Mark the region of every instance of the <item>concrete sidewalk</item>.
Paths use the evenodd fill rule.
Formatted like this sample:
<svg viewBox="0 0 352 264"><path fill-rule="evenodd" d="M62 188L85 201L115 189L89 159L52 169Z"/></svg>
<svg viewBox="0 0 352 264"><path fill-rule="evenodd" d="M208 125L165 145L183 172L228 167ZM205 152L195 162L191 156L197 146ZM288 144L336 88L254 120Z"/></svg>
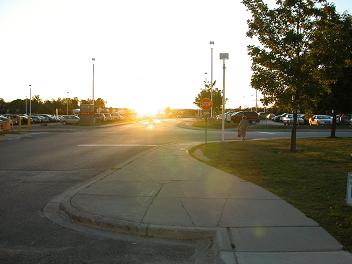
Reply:
<svg viewBox="0 0 352 264"><path fill-rule="evenodd" d="M343 251L342 246L314 221L280 198L260 187L207 165L190 157L186 150L192 145L176 144L156 147L115 169L107 172L93 181L65 193L64 198L56 202L60 204L60 208L74 220L82 224L96 226L118 232L145 236L178 239L190 239L215 238L220 257L226 263L250 264L261 263L309 264L314 263L325 264L352 263L352 257L350 253Z"/></svg>

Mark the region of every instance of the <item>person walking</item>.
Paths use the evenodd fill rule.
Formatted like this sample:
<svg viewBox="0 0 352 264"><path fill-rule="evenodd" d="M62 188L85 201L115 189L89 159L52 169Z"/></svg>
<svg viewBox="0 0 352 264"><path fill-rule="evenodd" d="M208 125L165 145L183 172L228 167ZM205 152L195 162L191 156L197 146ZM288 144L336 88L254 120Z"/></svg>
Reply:
<svg viewBox="0 0 352 264"><path fill-rule="evenodd" d="M243 142L245 140L246 136L247 127L249 126L249 123L246 116L242 116L242 119L239 124L238 129L238 137L241 137Z"/></svg>

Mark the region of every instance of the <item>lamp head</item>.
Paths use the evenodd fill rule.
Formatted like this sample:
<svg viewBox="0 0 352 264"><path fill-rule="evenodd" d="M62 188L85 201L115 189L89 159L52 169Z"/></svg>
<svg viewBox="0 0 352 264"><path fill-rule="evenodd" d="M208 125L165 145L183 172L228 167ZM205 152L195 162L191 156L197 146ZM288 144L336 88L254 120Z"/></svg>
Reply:
<svg viewBox="0 0 352 264"><path fill-rule="evenodd" d="M220 59L225 60L229 59L229 53L220 53Z"/></svg>

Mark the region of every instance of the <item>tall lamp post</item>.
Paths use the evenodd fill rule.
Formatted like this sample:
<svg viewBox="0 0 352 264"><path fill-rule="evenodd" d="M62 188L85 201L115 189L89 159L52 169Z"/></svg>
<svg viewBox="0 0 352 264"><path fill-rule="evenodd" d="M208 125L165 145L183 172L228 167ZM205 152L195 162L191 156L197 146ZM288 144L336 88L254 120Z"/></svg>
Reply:
<svg viewBox="0 0 352 264"><path fill-rule="evenodd" d="M210 89L211 101L213 101L213 51L214 41L210 41L210 44L209 42L211 49L211 80ZM211 113L211 118L213 118L213 106L211 106L211 110L210 115Z"/></svg>
<svg viewBox="0 0 352 264"><path fill-rule="evenodd" d="M27 122L27 128L30 129L31 129L31 85L29 85L30 92L29 99L30 99L29 106L29 114ZM26 108L27 110L27 107Z"/></svg>
<svg viewBox="0 0 352 264"><path fill-rule="evenodd" d="M67 112L66 110L66 115L68 115L68 108L69 96L68 98L69 91L67 91L67 99L66 97L67 105L67 110L66 108Z"/></svg>
<svg viewBox="0 0 352 264"><path fill-rule="evenodd" d="M220 58L223 62L223 86L222 109L222 141L223 143L225 139L224 138L225 119L224 113L225 109L225 102L226 104L225 95L225 71L226 67L225 64L225 60L229 59L229 53L220 53Z"/></svg>
<svg viewBox="0 0 352 264"><path fill-rule="evenodd" d="M94 68L95 58L92 58L93 66L93 74L92 89L92 93L93 109L93 123L95 126L95 105L94 90L95 81L94 78L95 77L94 74L95 74L94 70L95 70Z"/></svg>

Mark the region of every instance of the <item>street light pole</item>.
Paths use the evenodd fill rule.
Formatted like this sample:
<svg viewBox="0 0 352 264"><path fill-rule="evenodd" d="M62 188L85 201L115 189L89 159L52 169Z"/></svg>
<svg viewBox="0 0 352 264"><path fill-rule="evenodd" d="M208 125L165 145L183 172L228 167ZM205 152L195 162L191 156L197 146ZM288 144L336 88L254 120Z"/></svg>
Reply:
<svg viewBox="0 0 352 264"><path fill-rule="evenodd" d="M224 138L225 119L224 113L225 109L225 102L226 104L225 95L225 68L226 70L225 61L227 59L229 59L229 53L220 53L220 58L223 62L223 83L222 106L222 137L221 141L224 142L225 139Z"/></svg>
<svg viewBox="0 0 352 264"><path fill-rule="evenodd" d="M28 115L27 104L27 98L28 100L27 95L25 100L26 110L26 115Z"/></svg>
<svg viewBox="0 0 352 264"><path fill-rule="evenodd" d="M28 121L27 125L28 129L31 129L31 85L29 85L30 91L30 97L29 110L29 114Z"/></svg>
<svg viewBox="0 0 352 264"><path fill-rule="evenodd" d="M210 44L209 42L211 49L211 82L210 87L211 101L213 101L213 51L214 41L210 41ZM210 115L211 113L211 118L213 118L213 105L212 103L211 110Z"/></svg>
<svg viewBox="0 0 352 264"><path fill-rule="evenodd" d="M67 91L67 100L66 98L67 104L67 110L66 108L67 112L66 110L66 115L68 115L68 104L69 98L68 97L69 91Z"/></svg>
<svg viewBox="0 0 352 264"><path fill-rule="evenodd" d="M95 78L94 74L95 74L94 70L95 70L94 68L95 58L92 58L93 66L93 77L92 88L92 92L93 108L93 125L95 125L95 106L94 91L94 87L95 83L94 76Z"/></svg>
<svg viewBox="0 0 352 264"><path fill-rule="evenodd" d="M258 109L257 96L257 88L256 91L256 95L255 93L256 99L256 113L258 113Z"/></svg>
<svg viewBox="0 0 352 264"><path fill-rule="evenodd" d="M95 82L94 77L95 73L94 70L95 72L94 66L95 58L92 58L93 66L93 73L92 88L92 94L93 108L94 111L94 104L95 106L94 97L94 87L95 83L93 82Z"/></svg>

